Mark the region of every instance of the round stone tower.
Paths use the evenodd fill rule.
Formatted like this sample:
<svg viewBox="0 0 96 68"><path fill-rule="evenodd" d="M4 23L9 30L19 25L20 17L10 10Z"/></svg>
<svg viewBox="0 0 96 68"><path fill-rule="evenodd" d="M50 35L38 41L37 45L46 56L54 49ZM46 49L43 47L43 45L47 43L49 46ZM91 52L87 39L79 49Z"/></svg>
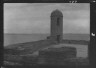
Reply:
<svg viewBox="0 0 96 68"><path fill-rule="evenodd" d="M62 42L63 36L63 16L62 12L57 9L55 10L51 13L51 40L57 41L59 43L61 40Z"/></svg>

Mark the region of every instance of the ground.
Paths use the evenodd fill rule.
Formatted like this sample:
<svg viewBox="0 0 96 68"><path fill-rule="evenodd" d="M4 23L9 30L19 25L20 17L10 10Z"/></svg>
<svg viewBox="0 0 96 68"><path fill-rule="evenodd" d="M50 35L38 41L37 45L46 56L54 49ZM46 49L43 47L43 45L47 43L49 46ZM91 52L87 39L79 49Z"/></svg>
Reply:
<svg viewBox="0 0 96 68"><path fill-rule="evenodd" d="M35 42L31 42L18 44L12 45L5 47L4 60L5 65L23 65L28 64L28 65L32 64L30 65L34 64L32 65L36 64L38 56L38 51L44 49L46 49L54 47L56 48L57 46L57 48L60 47L65 47L66 45L66 43L64 46L64 43L59 44L54 41L54 42L47 40L42 40ZM87 58L85 57L86 58L81 58L77 56L76 58L69 59L65 60L68 62L66 63L72 64L70 63L80 65L82 64L85 65L88 65L88 56ZM67 46L74 45L72 44L69 45L68 43Z"/></svg>

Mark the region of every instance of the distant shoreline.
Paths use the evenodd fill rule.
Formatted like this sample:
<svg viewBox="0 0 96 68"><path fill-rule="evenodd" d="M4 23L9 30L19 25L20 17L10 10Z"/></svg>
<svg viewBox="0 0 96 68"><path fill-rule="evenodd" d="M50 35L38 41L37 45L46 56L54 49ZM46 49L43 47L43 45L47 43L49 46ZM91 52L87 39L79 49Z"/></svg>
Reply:
<svg viewBox="0 0 96 68"><path fill-rule="evenodd" d="M85 34L73 33L63 33L63 35L67 35L65 34L70 35L70 34L73 35L91 35L89 34ZM33 35L31 33L29 34L25 33L27 34L23 33L3 33L6 34L20 34L29 35ZM50 35L50 33L32 33L35 34L45 34Z"/></svg>
<svg viewBox="0 0 96 68"><path fill-rule="evenodd" d="M4 34L4 46L16 44L20 43L33 42L41 40L47 39L48 36L50 36L50 34ZM86 41L90 41L90 35L88 34L64 34L63 37L63 39L67 40L71 40L72 42L72 39L74 43L77 43L73 40L77 40L78 41L76 42L81 41L82 44L84 40L86 43ZM68 41L64 41L67 42L68 42ZM83 40L83 41L82 42L82 40ZM70 43L71 42L69 42L69 43Z"/></svg>

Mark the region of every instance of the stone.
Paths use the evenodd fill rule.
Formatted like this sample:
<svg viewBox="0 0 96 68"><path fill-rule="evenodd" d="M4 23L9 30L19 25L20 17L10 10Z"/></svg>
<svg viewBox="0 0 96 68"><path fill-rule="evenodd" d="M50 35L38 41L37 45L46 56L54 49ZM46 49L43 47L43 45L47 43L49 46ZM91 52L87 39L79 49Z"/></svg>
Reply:
<svg viewBox="0 0 96 68"><path fill-rule="evenodd" d="M64 61L65 59L76 58L76 48L72 47L62 47L60 48L51 48L44 50L39 51L39 56L38 61L40 64L42 60L43 62L41 63L52 64L65 63Z"/></svg>
<svg viewBox="0 0 96 68"><path fill-rule="evenodd" d="M53 41L57 41L59 43L62 41L63 37L63 16L62 12L57 9L55 10L51 13L51 35L48 37L46 38L52 40Z"/></svg>

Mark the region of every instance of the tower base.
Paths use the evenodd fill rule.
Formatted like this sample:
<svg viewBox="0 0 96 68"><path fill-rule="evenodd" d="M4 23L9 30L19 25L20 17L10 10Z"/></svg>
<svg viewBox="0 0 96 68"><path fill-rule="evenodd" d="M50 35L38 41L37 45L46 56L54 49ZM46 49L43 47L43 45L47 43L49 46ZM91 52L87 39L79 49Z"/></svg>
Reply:
<svg viewBox="0 0 96 68"><path fill-rule="evenodd" d="M62 41L61 37L58 35L56 36L48 36L47 38L48 40L55 41L57 43L61 43Z"/></svg>

